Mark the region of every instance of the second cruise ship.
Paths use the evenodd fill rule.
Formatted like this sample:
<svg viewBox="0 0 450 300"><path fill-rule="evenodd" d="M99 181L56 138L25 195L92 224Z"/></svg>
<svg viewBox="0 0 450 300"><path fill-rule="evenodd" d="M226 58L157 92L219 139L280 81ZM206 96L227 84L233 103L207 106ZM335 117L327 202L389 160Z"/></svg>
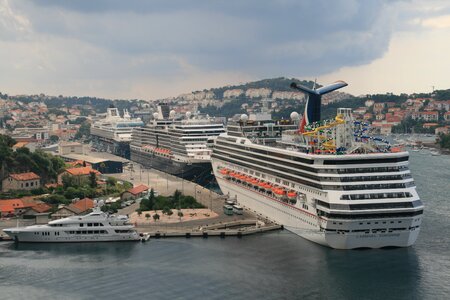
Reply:
<svg viewBox="0 0 450 300"><path fill-rule="evenodd" d="M211 168L211 150L207 145L208 139L215 137L226 131L222 121L199 115L193 116L188 112L181 118L176 116L174 111L170 111L169 118L163 118L160 108L160 113L154 113L154 120L145 126L133 130L132 140L130 145L131 155L131 160L139 163L146 167L153 168L179 177L205 185L214 179Z"/></svg>
<svg viewBox="0 0 450 300"><path fill-rule="evenodd" d="M117 108L113 107L109 107L107 110L106 117L93 123L91 127L91 134L93 146L95 148L99 151L103 151L127 158L130 158L130 142L133 128L144 126L144 124L140 118L132 118L126 109L123 111L123 117L121 117Z"/></svg>
<svg viewBox="0 0 450 300"><path fill-rule="evenodd" d="M320 120L321 95L348 85L342 81L317 89L311 89L293 84L293 88L299 89L308 95L304 116L295 130L282 130L274 136L272 131L262 131L250 123L247 116L243 115L240 121L228 126L228 132L215 139L212 157L213 170L222 192L243 206L255 211L283 225L287 229L309 240L337 249L404 247L412 245L417 239L422 221L423 205L415 188L415 184L408 167L408 152L392 146L385 140L369 135L369 124L353 120L351 109L339 108L335 119ZM295 112L290 115L293 120L300 120L299 115Z"/></svg>

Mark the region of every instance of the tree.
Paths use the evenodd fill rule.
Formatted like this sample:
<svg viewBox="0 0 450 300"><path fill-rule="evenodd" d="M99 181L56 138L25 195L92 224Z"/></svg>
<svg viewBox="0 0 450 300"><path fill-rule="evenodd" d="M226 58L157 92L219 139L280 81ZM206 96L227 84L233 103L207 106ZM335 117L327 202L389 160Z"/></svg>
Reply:
<svg viewBox="0 0 450 300"><path fill-rule="evenodd" d="M78 194L78 190L75 188L71 186L70 186L65 190L64 195L64 197L67 199L73 199L79 196Z"/></svg>
<svg viewBox="0 0 450 300"><path fill-rule="evenodd" d="M68 189L66 188L73 186L77 186L76 179L74 177L67 174L64 174L62 177L62 181L64 189Z"/></svg>
<svg viewBox="0 0 450 300"><path fill-rule="evenodd" d="M165 206L162 211L162 213L167 215L170 210L171 209L167 206Z"/></svg>
<svg viewBox="0 0 450 300"><path fill-rule="evenodd" d="M142 215L142 210L141 209L137 209L137 213L139 217Z"/></svg>
<svg viewBox="0 0 450 300"><path fill-rule="evenodd" d="M153 218L156 223L157 219L158 221L160 217L159 214L157 214L157 213L153 215Z"/></svg>
<svg viewBox="0 0 450 300"><path fill-rule="evenodd" d="M180 219L181 222L181 218L183 217L183 215L182 211L178 211L178 214L177 214Z"/></svg>
<svg viewBox="0 0 450 300"><path fill-rule="evenodd" d="M148 213L146 213L145 216L145 217L147 220L152 216Z"/></svg>
<svg viewBox="0 0 450 300"><path fill-rule="evenodd" d="M170 220L170 216L174 213L173 212L170 208L167 213L167 214L169 217Z"/></svg>
<svg viewBox="0 0 450 300"><path fill-rule="evenodd" d="M107 185L112 186L116 186L117 182L117 181L116 179L112 177L108 177L107 182L106 180L107 184Z"/></svg>
<svg viewBox="0 0 450 300"><path fill-rule="evenodd" d="M90 172L89 175L89 184L91 188L96 188L97 186L97 178L95 173L94 172Z"/></svg>
<svg viewBox="0 0 450 300"><path fill-rule="evenodd" d="M77 132L74 137L76 138L74 139L81 139L81 138L90 136L90 124L87 122L83 122L80 126L79 130Z"/></svg>
<svg viewBox="0 0 450 300"><path fill-rule="evenodd" d="M50 142L54 144L58 142L59 141L59 137L55 135L51 135L49 138Z"/></svg>

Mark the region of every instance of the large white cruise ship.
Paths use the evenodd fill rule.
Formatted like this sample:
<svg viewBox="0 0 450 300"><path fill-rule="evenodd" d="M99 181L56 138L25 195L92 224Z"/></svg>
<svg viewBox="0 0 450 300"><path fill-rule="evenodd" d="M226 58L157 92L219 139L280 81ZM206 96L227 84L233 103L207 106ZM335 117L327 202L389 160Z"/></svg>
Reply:
<svg viewBox="0 0 450 300"><path fill-rule="evenodd" d="M128 216L116 216L105 213L96 208L89 214L82 216L73 216L49 222L47 225L35 225L24 227L19 227L4 229L2 230L17 242L95 242L118 241L137 241L141 239L138 233L134 230L134 226L128 222Z"/></svg>
<svg viewBox="0 0 450 300"><path fill-rule="evenodd" d="M320 104L322 95L347 85L342 81L316 90L292 85L309 95L304 116L298 130L284 130L279 138L267 144L264 132L249 130L248 117L244 114L239 123L229 125L228 133L219 136L214 142L212 158L213 171L223 193L237 200L239 204L257 212L283 225L287 229L307 239L334 248L343 249L394 247L404 247L412 245L417 239L422 219L423 205L417 193L408 166L408 153L396 147L391 147L386 140L368 135L368 124L354 121L350 109L340 108L335 119L320 121ZM298 119L298 113L292 113L291 118Z"/></svg>
<svg viewBox="0 0 450 300"><path fill-rule="evenodd" d="M129 145L131 141L133 128L144 126L144 124L140 118L132 118L126 109L124 112L123 117L120 116L118 109L114 107L111 107L107 109L106 117L93 123L90 130L94 148L96 148L100 151L104 151L129 158Z"/></svg>
<svg viewBox="0 0 450 300"><path fill-rule="evenodd" d="M211 163L210 159L212 150L207 145L208 140L212 137L216 137L220 134L226 132L222 121L206 116L197 115L193 116L188 112L185 117L177 118L174 111L170 111L170 118L164 119L157 113L154 114L154 120L145 126L134 129L132 140L130 147L131 153L131 160L138 162L146 167L153 168L189 180L204 184L213 178L211 171Z"/></svg>

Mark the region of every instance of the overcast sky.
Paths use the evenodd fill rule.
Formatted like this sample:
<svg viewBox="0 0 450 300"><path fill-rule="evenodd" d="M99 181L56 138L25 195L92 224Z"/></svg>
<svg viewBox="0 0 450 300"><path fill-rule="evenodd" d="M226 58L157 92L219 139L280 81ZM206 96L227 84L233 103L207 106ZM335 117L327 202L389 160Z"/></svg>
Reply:
<svg viewBox="0 0 450 300"><path fill-rule="evenodd" d="M328 83L340 79L347 81L349 86L342 90L355 94L385 92L430 92L433 86L437 89L450 89L450 1L424 0L420 1L332 0L226 0L220 1L180 0L162 1L104 0L74 1L64 0L14 1L0 0L0 91L12 94L87 95L100 97L154 99L173 96L190 91L280 76L307 79L317 78L320 83Z"/></svg>

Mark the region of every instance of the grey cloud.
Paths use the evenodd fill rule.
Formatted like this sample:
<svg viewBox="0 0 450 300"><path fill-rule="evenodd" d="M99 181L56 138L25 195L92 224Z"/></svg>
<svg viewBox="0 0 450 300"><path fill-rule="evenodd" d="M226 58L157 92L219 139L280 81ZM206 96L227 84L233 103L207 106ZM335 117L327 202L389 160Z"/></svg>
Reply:
<svg viewBox="0 0 450 300"><path fill-rule="evenodd" d="M364 1L350 0L283 0L261 1L256 0L240 1L185 1L181 0L135 1L112 0L66 1L41 0L9 2L13 10L29 20L32 34L27 34L25 38L42 41L54 39L72 41L61 49L60 61L66 56L82 62L72 66L74 75L96 78L120 76L131 78L151 76L172 76L188 75L191 69L204 72L241 72L255 77L278 76L316 76L336 70L342 67L365 64L382 56L388 48L392 34L404 21L421 14L412 8L416 2L371 0ZM89 45L100 50L81 52L77 49L77 45ZM448 5L438 12L434 11L427 14L443 13ZM102 55L98 58L87 57L91 55ZM13 31L13 35L19 35L23 33ZM9 22L4 27L13 28Z"/></svg>
<svg viewBox="0 0 450 300"><path fill-rule="evenodd" d="M33 1L26 5L17 5L21 10L27 12L35 30L42 33L79 39L109 50L131 55L146 54L169 54L181 57L191 64L206 70L227 70L241 68L250 73L264 75L300 72L306 75L323 73L344 66L361 64L381 56L387 47L392 29L389 23L381 24L377 21L388 13L384 1L291 1L287 0L269 1L254 1L247 1L86 1Z"/></svg>

